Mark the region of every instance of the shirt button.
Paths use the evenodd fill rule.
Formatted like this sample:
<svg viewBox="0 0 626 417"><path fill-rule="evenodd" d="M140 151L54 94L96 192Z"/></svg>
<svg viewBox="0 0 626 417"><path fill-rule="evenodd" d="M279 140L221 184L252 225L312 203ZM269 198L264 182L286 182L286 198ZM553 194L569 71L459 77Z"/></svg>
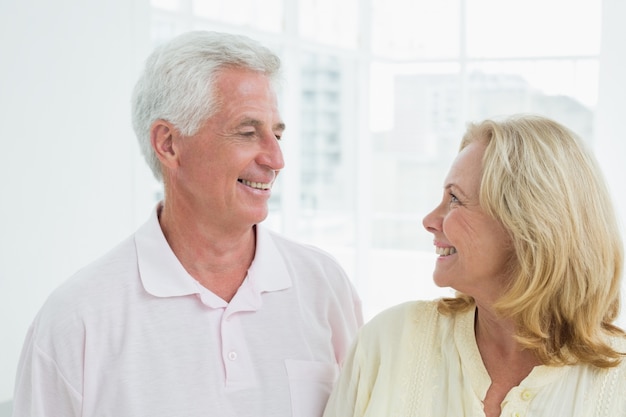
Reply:
<svg viewBox="0 0 626 417"><path fill-rule="evenodd" d="M232 361L234 361L236 360L238 356L236 352L234 351L232 351L228 353L228 359Z"/></svg>
<svg viewBox="0 0 626 417"><path fill-rule="evenodd" d="M521 394L521 396L522 400L527 401L531 400L533 397L533 393L529 390L524 390Z"/></svg>
<svg viewBox="0 0 626 417"><path fill-rule="evenodd" d="M511 417L521 417L521 414L518 412L512 412L511 415Z"/></svg>

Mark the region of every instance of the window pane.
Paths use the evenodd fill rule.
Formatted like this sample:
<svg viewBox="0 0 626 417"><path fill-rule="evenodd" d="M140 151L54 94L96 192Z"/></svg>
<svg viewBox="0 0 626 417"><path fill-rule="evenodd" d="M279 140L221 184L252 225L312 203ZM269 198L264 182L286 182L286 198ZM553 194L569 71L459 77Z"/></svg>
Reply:
<svg viewBox="0 0 626 417"><path fill-rule="evenodd" d="M357 47L358 35L358 28L359 4L358 0L299 0L299 29L302 37L319 42L331 45L352 48Z"/></svg>
<svg viewBox="0 0 626 417"><path fill-rule="evenodd" d="M378 56L391 57L401 59L430 58L457 58L459 53L459 0L372 0L372 43L373 53Z"/></svg>
<svg viewBox="0 0 626 417"><path fill-rule="evenodd" d="M462 90L461 65L456 63L391 64L378 62L371 65L370 72L370 125L372 140L372 167L374 171L372 189L371 250L368 254L368 282L360 290L364 294L366 318L386 308L411 299L428 299L451 295L451 289L439 288L433 283L432 276L436 258L431 235L422 226L422 218L441 201L445 176L458 148L464 124L462 117Z"/></svg>
<svg viewBox="0 0 626 417"><path fill-rule="evenodd" d="M600 45L601 0L528 0L524 1L512 0L467 0L467 48L469 57L563 56L580 55L598 55Z"/></svg>
<svg viewBox="0 0 626 417"><path fill-rule="evenodd" d="M440 200L443 180L460 141L461 112L459 64L390 65L384 64L374 64L371 73L371 115L380 114L372 128L373 166L376 170L372 192L372 204L374 215L372 222L372 246L382 248L419 249L430 250L433 240L422 228L421 219Z"/></svg>
<svg viewBox="0 0 626 417"><path fill-rule="evenodd" d="M426 252L399 250L387 250L381 249L373 250L369 257L370 261L369 270L372 278L366 287L360 289L360 293L365 296L364 311L366 319L370 319L374 314L392 306L406 301L419 299L423 300L454 296L454 291L449 288L439 288L434 283L432 277L437 256L431 243L431 249ZM422 228L421 231L425 234L429 234Z"/></svg>
<svg viewBox="0 0 626 417"><path fill-rule="evenodd" d="M180 7L180 0L151 0L151 6L155 8L164 10L173 11L178 11Z"/></svg>
<svg viewBox="0 0 626 417"><path fill-rule="evenodd" d="M499 115L526 112L538 113L553 118L572 129L586 140L591 141L593 130L593 110L597 101L598 79L598 65L596 60L557 60L544 61L486 62L470 65L468 78L469 96L469 119L478 120Z"/></svg>
<svg viewBox="0 0 626 417"><path fill-rule="evenodd" d="M300 63L301 89L301 107L300 112L301 128L299 133L300 149L300 192L298 228L298 234L319 244L346 245L354 245L354 211L355 191L353 184L355 166L354 155L355 143L354 130L349 128L352 101L352 95L346 92L354 89L353 82L354 78L346 74L350 66L336 56L316 53L305 53Z"/></svg>
<svg viewBox="0 0 626 417"><path fill-rule="evenodd" d="M182 30L177 23L177 21L165 16L161 16L157 13L153 13L152 17L151 34L151 39L154 46L158 45L170 39Z"/></svg>
<svg viewBox="0 0 626 417"><path fill-rule="evenodd" d="M283 15L282 0L265 0L261 1L253 0L193 0L192 5L194 15L208 19L221 21L232 24L264 30L270 32L282 32L283 28Z"/></svg>

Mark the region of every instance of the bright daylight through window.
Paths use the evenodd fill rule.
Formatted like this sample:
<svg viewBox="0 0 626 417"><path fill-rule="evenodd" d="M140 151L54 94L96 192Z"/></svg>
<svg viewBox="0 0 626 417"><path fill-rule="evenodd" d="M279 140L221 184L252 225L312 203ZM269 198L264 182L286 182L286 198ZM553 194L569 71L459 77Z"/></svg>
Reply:
<svg viewBox="0 0 626 417"><path fill-rule="evenodd" d="M430 234L424 231L420 220L439 201L443 179L455 154L466 122L509 113L537 112L560 121L590 141L594 135L594 113L598 92L598 64L600 45L601 0L530 0L523 2L507 0L372 0L368 1L348 0L152 0L152 35L155 44L189 29L225 30L251 35L275 49L284 60L286 80L280 103L288 126L283 147L287 164L273 197L269 225L299 240L312 243L332 253L341 261L363 296L367 318L393 303L416 298L431 298L448 291L436 288L431 281L434 253Z"/></svg>

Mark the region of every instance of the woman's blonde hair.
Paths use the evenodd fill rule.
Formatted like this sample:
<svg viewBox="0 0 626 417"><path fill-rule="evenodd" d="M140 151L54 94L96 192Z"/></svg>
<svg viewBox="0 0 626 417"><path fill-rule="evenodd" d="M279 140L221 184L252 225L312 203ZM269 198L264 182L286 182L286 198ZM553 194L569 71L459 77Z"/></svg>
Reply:
<svg viewBox="0 0 626 417"><path fill-rule="evenodd" d="M620 283L623 265L623 249L618 224L606 184L594 158L578 137L565 127L544 117L524 115L511 117L501 121L488 120L470 125L460 145L460 150L475 141L486 140L480 194L480 206L503 224L510 234L516 255L510 286L493 308L502 316L515 320L518 339L523 346L534 351L543 364L550 365L588 363L600 367L612 367L619 363L624 353L615 351L606 338L610 335L624 335L623 331L612 324L620 311ZM441 300L440 311L451 312L466 309L473 305L473 298L459 293L457 298Z"/></svg>

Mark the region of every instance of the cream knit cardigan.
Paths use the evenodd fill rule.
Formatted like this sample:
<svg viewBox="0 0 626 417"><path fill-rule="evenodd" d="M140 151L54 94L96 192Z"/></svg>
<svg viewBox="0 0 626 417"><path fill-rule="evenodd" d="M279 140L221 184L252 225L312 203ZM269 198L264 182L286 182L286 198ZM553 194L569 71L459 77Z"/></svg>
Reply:
<svg viewBox="0 0 626 417"><path fill-rule="evenodd" d="M362 328L350 354L344 364L340 378L329 400L324 417L443 417L484 416L482 401L491 382L482 362L474 336L474 309L451 317L440 314L437 310L435 301L420 301L402 304L381 313ZM502 416L555 417L615 417L626 416L626 357L617 368L600 369L587 365L557 367L537 366L519 385L510 391L502 404ZM611 341L617 350L626 353L626 338L616 338Z"/></svg>

